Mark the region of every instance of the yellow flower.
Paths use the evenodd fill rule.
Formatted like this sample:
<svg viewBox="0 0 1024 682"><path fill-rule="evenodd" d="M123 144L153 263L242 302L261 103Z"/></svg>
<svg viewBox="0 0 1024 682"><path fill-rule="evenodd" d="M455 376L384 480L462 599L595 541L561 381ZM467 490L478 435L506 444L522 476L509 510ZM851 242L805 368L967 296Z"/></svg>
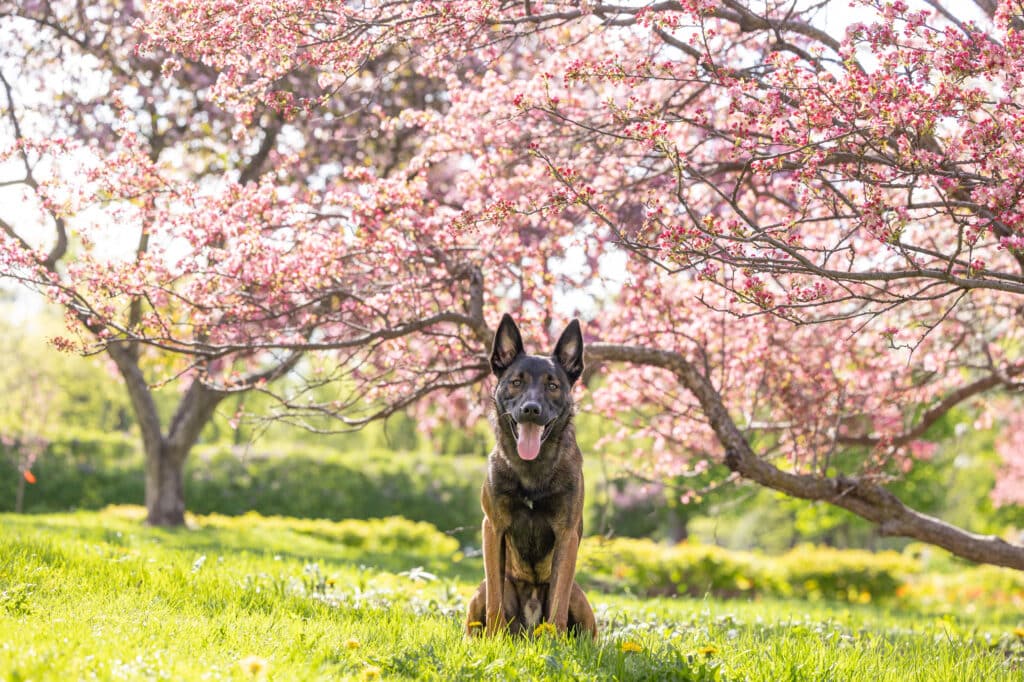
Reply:
<svg viewBox="0 0 1024 682"><path fill-rule="evenodd" d="M536 626L533 632L534 636L548 635L552 635L556 634L556 629L554 625L550 623L546 622L540 624Z"/></svg>
<svg viewBox="0 0 1024 682"><path fill-rule="evenodd" d="M707 645L698 649L698 653L708 657L712 656L718 653L718 648L712 645Z"/></svg>
<svg viewBox="0 0 1024 682"><path fill-rule="evenodd" d="M381 673L381 669L376 666L367 666L362 672L362 679L367 680L371 680L380 678Z"/></svg>
<svg viewBox="0 0 1024 682"><path fill-rule="evenodd" d="M238 664L242 671L252 677L258 678L264 676L268 669L269 665L266 659L254 655L250 655L238 661Z"/></svg>
<svg viewBox="0 0 1024 682"><path fill-rule="evenodd" d="M346 649L358 649L361 645L357 639L351 638L347 640L344 645Z"/></svg>
<svg viewBox="0 0 1024 682"><path fill-rule="evenodd" d="M483 627L483 623L479 621L473 621L468 623L468 626L470 629L475 628L479 628Z"/></svg>
<svg viewBox="0 0 1024 682"><path fill-rule="evenodd" d="M637 642L628 640L620 642L620 650L625 653L634 652L642 652L643 648L641 644Z"/></svg>
<svg viewBox="0 0 1024 682"><path fill-rule="evenodd" d="M1024 639L1024 627L1018 626L1013 629L1013 634L1020 638Z"/></svg>

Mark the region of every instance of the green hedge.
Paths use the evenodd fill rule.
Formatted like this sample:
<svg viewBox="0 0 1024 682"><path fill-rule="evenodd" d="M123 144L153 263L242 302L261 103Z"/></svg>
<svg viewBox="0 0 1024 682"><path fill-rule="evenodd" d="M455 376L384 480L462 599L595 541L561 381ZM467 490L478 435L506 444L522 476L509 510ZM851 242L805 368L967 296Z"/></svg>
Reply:
<svg viewBox="0 0 1024 682"><path fill-rule="evenodd" d="M428 521L446 532L464 528L467 537L475 537L480 523L479 492L484 473L484 460L476 457L443 457L421 454L382 452L356 453L247 452L243 449L235 452L221 448L198 448L186 466L186 502L189 510L199 514L216 513L235 515L253 510L265 515L339 520L347 518L364 519L399 515L415 521Z"/></svg>
<svg viewBox="0 0 1024 682"><path fill-rule="evenodd" d="M479 494L486 464L482 457L451 457L382 451L341 453L285 447L270 449L198 446L185 464L185 493L187 510L201 514L216 513L236 515L253 510L265 515L338 520L348 518L365 519L399 515L415 521L428 521L445 531L464 527L468 541L478 535L481 517ZM136 438L123 434L100 434L84 432L54 441L32 469L38 482L26 487L24 510L28 513L100 508L112 504L142 504L144 500L143 458ZM0 511L12 511L18 474L13 453L0 450Z"/></svg>
<svg viewBox="0 0 1024 682"><path fill-rule="evenodd" d="M671 546L660 545L646 540L589 538L582 543L578 569L578 579L581 585L603 591L621 591L646 596L687 595L697 597L708 595L724 598L757 595L860 602L891 599L897 597L908 576L920 573L921 567L917 560L894 552L872 552L801 546L781 556L771 557L756 553L732 551L714 546L687 543Z"/></svg>
<svg viewBox="0 0 1024 682"><path fill-rule="evenodd" d="M104 433L73 430L63 437L52 441L31 469L38 482L25 487L24 512L48 512L75 509L98 509L108 504L119 503L143 504L144 498L144 476L138 438L121 432ZM16 454L0 445L0 511L13 511L18 477Z"/></svg>
<svg viewBox="0 0 1024 682"><path fill-rule="evenodd" d="M769 572L755 567L751 556L713 546L685 543L673 546L663 546L647 540L622 538L607 540L600 538L588 538L582 544L577 570L580 584L606 591L621 591L646 596L663 596L678 595L701 596L708 593L723 596L734 596L744 592L757 593L778 591L780 587L770 583L775 577Z"/></svg>
<svg viewBox="0 0 1024 682"><path fill-rule="evenodd" d="M333 521L321 519L295 519L283 517L265 517L251 511L241 516L233 517L213 514L201 517L203 525L221 528L245 528L255 524L264 529L286 529L343 545L349 548L365 552L378 553L399 551L412 554L419 554L429 558L449 558L459 550L458 542L429 523L412 521L398 516L362 520L352 519Z"/></svg>
<svg viewBox="0 0 1024 682"><path fill-rule="evenodd" d="M897 595L907 576L918 573L922 570L920 563L912 557L892 551L871 552L847 549L841 550L827 547L801 546L778 558L776 563L791 588L790 594L810 599L825 599L853 601L869 601L876 598L890 598Z"/></svg>

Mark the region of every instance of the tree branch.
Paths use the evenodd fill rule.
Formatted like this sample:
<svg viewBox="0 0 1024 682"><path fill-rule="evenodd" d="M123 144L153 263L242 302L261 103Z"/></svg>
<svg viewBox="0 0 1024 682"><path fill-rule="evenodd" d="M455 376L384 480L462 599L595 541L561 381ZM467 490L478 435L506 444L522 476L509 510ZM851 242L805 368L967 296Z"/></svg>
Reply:
<svg viewBox="0 0 1024 682"><path fill-rule="evenodd" d="M909 508L888 490L870 481L855 477L820 477L786 472L756 455L729 414L721 396L708 379L680 354L646 347L596 343L587 346L587 362L622 362L659 367L671 372L697 399L725 452L724 462L733 471L759 484L801 499L824 501L847 510L875 524L883 535L908 537L939 546L958 556L974 561L1024 570L1024 546L1011 544L997 537L974 534Z"/></svg>
<svg viewBox="0 0 1024 682"><path fill-rule="evenodd" d="M68 237L65 223L63 218L50 214L54 221L56 240L50 251L44 259L40 261L40 265L47 270L53 272L56 267L56 263L65 255L68 245ZM1 70L0 72L0 82L3 86L8 104L8 116L13 127L16 143L20 144L25 141L17 114L11 86ZM19 149L19 154L25 169L25 176L22 182L33 190L38 190L38 182L34 176L33 168L25 149L22 145ZM32 250L20 235L16 234L14 229L8 222L0 220L0 227L28 251Z"/></svg>

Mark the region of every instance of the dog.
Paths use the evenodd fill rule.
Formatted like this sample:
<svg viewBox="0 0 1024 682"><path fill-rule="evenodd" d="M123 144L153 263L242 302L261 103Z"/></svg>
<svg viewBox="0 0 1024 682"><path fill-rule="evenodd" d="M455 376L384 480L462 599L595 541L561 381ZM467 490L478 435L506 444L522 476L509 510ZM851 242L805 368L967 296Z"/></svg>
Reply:
<svg viewBox="0 0 1024 682"><path fill-rule="evenodd" d="M531 633L543 622L550 623L557 632L587 633L596 638L597 630L592 608L574 576L581 533L584 491L581 452L575 438L571 389L583 371L583 340L578 320L573 320L563 331L550 357L526 355L518 327L510 315L504 315L495 335L490 360L492 370L498 380L491 419L497 442L489 457L487 476L481 490L483 552L485 577L469 604L466 626L466 634Z"/></svg>

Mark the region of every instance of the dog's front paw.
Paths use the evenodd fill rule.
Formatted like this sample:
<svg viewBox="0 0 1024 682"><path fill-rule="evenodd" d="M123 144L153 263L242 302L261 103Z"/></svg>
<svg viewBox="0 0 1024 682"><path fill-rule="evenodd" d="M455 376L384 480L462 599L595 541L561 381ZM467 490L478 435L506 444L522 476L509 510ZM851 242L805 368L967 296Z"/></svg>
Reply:
<svg viewBox="0 0 1024 682"><path fill-rule="evenodd" d="M500 613L489 619L482 632L487 636L492 636L503 633L507 633L509 628L509 623L504 614Z"/></svg>

